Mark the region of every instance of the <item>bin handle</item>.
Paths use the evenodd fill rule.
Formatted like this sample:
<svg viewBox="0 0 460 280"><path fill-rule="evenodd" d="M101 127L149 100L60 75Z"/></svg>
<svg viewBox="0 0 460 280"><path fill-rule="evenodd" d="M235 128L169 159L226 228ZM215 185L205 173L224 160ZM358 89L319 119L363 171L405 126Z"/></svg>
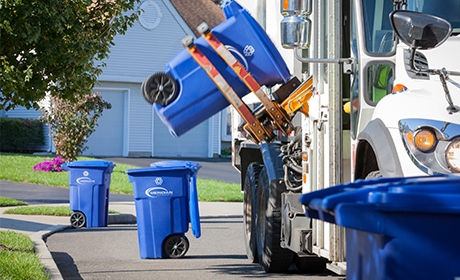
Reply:
<svg viewBox="0 0 460 280"><path fill-rule="evenodd" d="M191 178L190 176L189 193L189 216L191 224L192 231L195 237L198 238L202 235L201 234L200 220L198 202L197 191L196 180L197 182L196 174L197 173L193 172Z"/></svg>

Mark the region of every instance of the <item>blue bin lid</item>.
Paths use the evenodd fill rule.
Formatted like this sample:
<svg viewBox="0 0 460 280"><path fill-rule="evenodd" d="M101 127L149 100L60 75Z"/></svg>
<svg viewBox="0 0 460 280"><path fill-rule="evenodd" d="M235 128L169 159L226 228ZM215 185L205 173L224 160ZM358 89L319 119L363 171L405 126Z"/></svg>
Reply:
<svg viewBox="0 0 460 280"><path fill-rule="evenodd" d="M117 165L110 161L86 160L88 161L75 161L66 163L62 165L62 169L68 170L72 168L81 168L88 167L101 168L114 167Z"/></svg>
<svg viewBox="0 0 460 280"><path fill-rule="evenodd" d="M185 161L161 161L159 162L155 162L151 164L149 168L128 169L124 172L128 174L143 173L148 173L158 171L170 171L187 170L191 170L195 175L202 166L198 163Z"/></svg>
<svg viewBox="0 0 460 280"><path fill-rule="evenodd" d="M186 161L158 161L160 162L155 162L150 164L150 167L161 169L164 168L170 168L183 167L191 169L194 171L197 171L202 167L199 163Z"/></svg>
<svg viewBox="0 0 460 280"><path fill-rule="evenodd" d="M340 185L309 193L300 196L300 202L307 207L306 215L310 217L323 220L332 223L336 222L336 214L340 215L340 211L343 206L350 207L368 205L375 211L386 212L438 213L453 213L460 214L460 176L446 175L440 175L436 176L413 177L403 178L386 178L360 181L355 184L351 183Z"/></svg>

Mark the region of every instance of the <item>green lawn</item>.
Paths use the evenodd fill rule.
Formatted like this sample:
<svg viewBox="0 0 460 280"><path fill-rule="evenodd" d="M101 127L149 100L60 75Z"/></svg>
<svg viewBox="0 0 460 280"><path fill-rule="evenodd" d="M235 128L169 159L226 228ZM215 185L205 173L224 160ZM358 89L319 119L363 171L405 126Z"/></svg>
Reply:
<svg viewBox="0 0 460 280"><path fill-rule="evenodd" d="M20 201L5 197L0 197L0 207L16 206L27 205L28 205L28 203L21 201Z"/></svg>
<svg viewBox="0 0 460 280"><path fill-rule="evenodd" d="M74 211L71 211L69 206L25 206L23 207L18 207L6 210L3 214L10 214L33 215L38 215L59 216L71 216L73 212ZM108 212L110 214L119 214L119 212L115 211L109 209Z"/></svg>
<svg viewBox="0 0 460 280"><path fill-rule="evenodd" d="M49 279L49 277L46 273L44 267L39 258L35 253L34 248L34 244L27 235L10 231L0 231L0 279Z"/></svg>
<svg viewBox="0 0 460 280"><path fill-rule="evenodd" d="M69 187L67 172L34 172L33 167L45 159L49 160L54 157L50 156L23 154L0 153L0 180L5 180L18 182L31 183L54 186L65 187ZM206 180L198 178L197 184L198 192L198 197L200 201L228 201L226 202L242 201L243 196L240 190L240 185L212 180ZM132 169L138 167L117 163L111 176L110 192L114 193L133 194L132 184L128 180L128 175L124 173L126 169ZM79 157L78 160L97 160L97 159L85 157Z"/></svg>

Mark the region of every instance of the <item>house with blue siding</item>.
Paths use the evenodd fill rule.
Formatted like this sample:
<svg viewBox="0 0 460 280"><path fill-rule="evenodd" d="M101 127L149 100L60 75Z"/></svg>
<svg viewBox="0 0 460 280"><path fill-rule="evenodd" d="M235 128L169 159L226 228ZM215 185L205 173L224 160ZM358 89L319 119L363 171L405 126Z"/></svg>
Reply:
<svg viewBox="0 0 460 280"><path fill-rule="evenodd" d="M204 21L212 27L222 22L225 18L220 8L210 0L143 0L138 7L143 10L138 21L123 35L117 35L114 40L115 46L111 47L110 57L104 61L106 66L99 78L99 84L93 90L102 94L103 99L112 104L112 109L104 111L103 116L99 119L96 131L88 138L87 149L83 154L89 156L162 157L212 157L218 155L226 141L230 142L231 138L227 126L228 112L225 110L208 119L178 138L174 138L156 114L152 106L143 99L141 92L141 84L148 75L165 70L165 64L184 48L180 40L188 35L197 36L195 28ZM15 110L2 113L4 117L27 117L34 118L40 115L40 112L18 108ZM46 150L52 151L52 143L48 139Z"/></svg>

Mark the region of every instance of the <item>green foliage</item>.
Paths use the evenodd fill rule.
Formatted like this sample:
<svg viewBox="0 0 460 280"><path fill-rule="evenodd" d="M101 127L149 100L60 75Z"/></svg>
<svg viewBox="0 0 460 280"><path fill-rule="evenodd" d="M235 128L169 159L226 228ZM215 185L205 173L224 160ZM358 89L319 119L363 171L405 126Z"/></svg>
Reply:
<svg viewBox="0 0 460 280"><path fill-rule="evenodd" d="M0 76L1 91L0 98L0 109L10 110L19 105L24 106L28 109L33 108L38 109L37 101L42 100L48 91L51 95L68 100L75 100L75 96L79 96L90 93L104 65L101 61L107 57L115 35L124 34L128 27L133 25L134 21L138 18L140 11L133 12L135 5L139 0L60 0L35 1L15 0L0 0L0 60L1 67Z"/></svg>
<svg viewBox="0 0 460 280"><path fill-rule="evenodd" d="M31 215L36 215L59 216L71 216L73 212L74 211L71 211L69 206L28 206L24 207L20 207L9 209L4 212L4 214L10 214ZM119 212L112 210L109 209L108 212L110 214L119 214Z"/></svg>
<svg viewBox="0 0 460 280"><path fill-rule="evenodd" d="M18 207L6 210L3 214L10 214L33 215L39 215L60 216L71 216L73 212L73 211L70 210L70 207L62 206L26 206L22 207Z"/></svg>
<svg viewBox="0 0 460 280"><path fill-rule="evenodd" d="M48 124L55 148L56 148L56 154L62 157L66 162L73 161L87 148L85 145L88 137L94 132L97 125L97 121L100 117L104 109L110 109L112 104L105 102L97 92L90 95L76 96L74 102L56 97L50 97L50 107L41 109L43 114L40 119Z"/></svg>
<svg viewBox="0 0 460 280"><path fill-rule="evenodd" d="M15 206L24 205L28 205L28 203L24 202L9 198L5 197L0 197L0 207Z"/></svg>
<svg viewBox="0 0 460 280"><path fill-rule="evenodd" d="M7 152L24 152L31 151L35 150L36 145L40 145L44 144L43 125L40 121L36 120L29 119L9 118L0 118L0 151Z"/></svg>
<svg viewBox="0 0 460 280"><path fill-rule="evenodd" d="M30 238L27 235L10 231L0 231L0 244L2 245L0 249L0 279L49 279L49 277L46 273L44 267L39 258L34 252L34 245Z"/></svg>

